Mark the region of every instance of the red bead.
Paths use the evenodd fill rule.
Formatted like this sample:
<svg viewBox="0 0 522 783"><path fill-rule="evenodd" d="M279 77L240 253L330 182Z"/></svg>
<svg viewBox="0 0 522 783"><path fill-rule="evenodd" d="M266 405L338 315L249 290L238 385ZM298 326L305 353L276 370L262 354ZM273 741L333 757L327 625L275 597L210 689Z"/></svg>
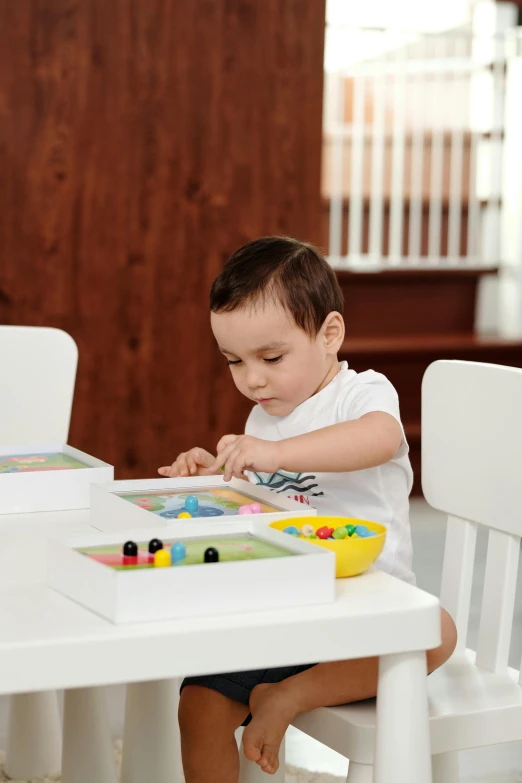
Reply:
<svg viewBox="0 0 522 783"><path fill-rule="evenodd" d="M323 527L318 529L316 532L317 537L320 539L326 539L330 537L330 530L328 527L324 526Z"/></svg>

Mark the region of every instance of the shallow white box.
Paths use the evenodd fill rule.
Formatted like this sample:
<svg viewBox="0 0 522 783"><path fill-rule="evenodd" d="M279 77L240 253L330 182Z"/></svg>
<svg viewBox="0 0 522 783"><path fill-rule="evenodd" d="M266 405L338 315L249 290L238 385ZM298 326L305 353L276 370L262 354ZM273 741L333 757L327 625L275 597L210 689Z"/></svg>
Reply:
<svg viewBox="0 0 522 783"><path fill-rule="evenodd" d="M161 527L143 534L143 530L114 534L95 534L63 540L48 539L48 585L54 589L114 623L138 622L262 610L332 602L335 597L335 554L308 542L269 528L264 524L245 517L219 527L208 521L195 527L191 522L180 522L168 530L169 538L186 541L200 539L250 535L291 552L295 556L207 564L119 571L95 561L76 549L88 547L122 545L127 540L142 542L151 538L164 536L166 529Z"/></svg>
<svg viewBox="0 0 522 783"><path fill-rule="evenodd" d="M0 514L66 510L88 508L90 503L90 487L93 482L97 483L111 481L114 476L114 468L106 463L65 444L39 444L14 447L0 447L0 457L62 453L85 463L86 467L66 470L47 470L22 473L0 473Z"/></svg>
<svg viewBox="0 0 522 783"><path fill-rule="evenodd" d="M131 528L156 528L162 525L180 524L177 518L166 518L138 506L120 497L115 493L146 493L151 491L159 493L174 490L197 494L197 491L206 492L210 490L231 490L247 497L252 502L257 501L275 508L274 512L255 515L254 518L267 524L281 519L299 516L316 516L316 509L249 482L233 478L230 482L225 482L221 477L210 476L176 479L172 478L124 481L118 481L103 485L92 485L91 490L91 503L90 524L95 528L106 532L124 530ZM213 524L220 524L244 518L235 514L225 514L211 518ZM192 523L208 522L208 517L193 517Z"/></svg>

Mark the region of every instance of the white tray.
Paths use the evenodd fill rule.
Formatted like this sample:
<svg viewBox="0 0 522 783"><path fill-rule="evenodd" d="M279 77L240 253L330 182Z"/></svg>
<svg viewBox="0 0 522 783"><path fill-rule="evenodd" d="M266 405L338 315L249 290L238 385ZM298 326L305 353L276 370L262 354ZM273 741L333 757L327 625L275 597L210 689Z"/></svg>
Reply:
<svg viewBox="0 0 522 783"><path fill-rule="evenodd" d="M251 502L258 502L274 508L274 512L258 514L254 518L267 524L288 517L316 515L316 509L245 481L236 479L226 482L219 476L176 479L171 478L127 481L118 481L103 485L93 485L91 489L91 510L90 523L95 528L107 532L123 530L131 528L156 528L162 525L169 526L181 522L176 518L166 518L138 506L115 493L144 493L149 491L162 492L173 490L196 494L198 489L204 492L210 489L232 490L248 497ZM227 514L225 509L223 515L212 517L193 517L192 523L211 522L215 524L227 523L243 518L235 514Z"/></svg>
<svg viewBox="0 0 522 783"><path fill-rule="evenodd" d="M243 516L240 520L217 527L211 522L202 522L196 527L190 521L180 522L168 529L162 527L147 531L128 531L118 534L95 534L63 540L48 539L48 583L51 587L112 622L123 623L261 610L333 602L335 595L335 555L331 552L270 528ZM249 535L290 552L293 556L231 562L206 563L182 566L120 571L92 559L76 550L87 547L121 545L128 540L147 543L152 538L159 538L166 542L175 540L213 539L219 551L219 538Z"/></svg>
<svg viewBox="0 0 522 783"><path fill-rule="evenodd" d="M48 470L38 472L0 473L0 514L67 510L88 508L90 504L90 487L93 482L97 483L111 481L114 476L114 467L65 444L37 444L33 445L0 447L0 457L13 456L53 454L62 453L76 459L85 464L85 468L78 468L66 470Z"/></svg>

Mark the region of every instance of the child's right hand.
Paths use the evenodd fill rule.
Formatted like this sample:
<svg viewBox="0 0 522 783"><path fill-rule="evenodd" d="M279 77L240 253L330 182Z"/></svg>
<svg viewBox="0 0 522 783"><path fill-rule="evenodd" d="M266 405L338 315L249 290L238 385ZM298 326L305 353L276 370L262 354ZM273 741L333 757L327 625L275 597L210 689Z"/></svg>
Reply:
<svg viewBox="0 0 522 783"><path fill-rule="evenodd" d="M180 454L171 466L159 467L158 472L161 476L176 478L180 477L199 476L218 475L222 472L220 470L214 471L209 470L210 466L215 462L216 458L206 450L196 447L187 452Z"/></svg>

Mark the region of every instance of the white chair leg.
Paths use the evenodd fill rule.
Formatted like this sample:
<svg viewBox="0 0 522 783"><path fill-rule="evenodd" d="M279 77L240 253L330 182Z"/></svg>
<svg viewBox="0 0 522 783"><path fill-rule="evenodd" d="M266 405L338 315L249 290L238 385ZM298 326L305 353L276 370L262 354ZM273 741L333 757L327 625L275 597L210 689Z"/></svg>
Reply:
<svg viewBox="0 0 522 783"><path fill-rule="evenodd" d="M427 689L427 674L426 655L423 651L382 656L379 663L376 726L375 769L375 783L430 783L432 779Z"/></svg>
<svg viewBox="0 0 522 783"><path fill-rule="evenodd" d="M121 783L142 783L147 780L156 783L178 783L183 780L177 711L179 699L179 679L171 679L141 683L128 684L126 698Z"/></svg>
<svg viewBox="0 0 522 783"><path fill-rule="evenodd" d="M64 695L62 777L62 783L117 783L117 779L113 745L104 691L102 687L87 688L66 690Z"/></svg>
<svg viewBox="0 0 522 783"><path fill-rule="evenodd" d="M347 779L346 783L373 783L373 765L363 765L350 761L349 764Z"/></svg>
<svg viewBox="0 0 522 783"><path fill-rule="evenodd" d="M460 778L458 752L451 753L439 754L432 756L432 767L433 783L459 783Z"/></svg>
<svg viewBox="0 0 522 783"><path fill-rule="evenodd" d="M240 753L240 771L238 783L267 783L268 780L271 783L284 783L285 779L285 740L283 739L280 749L279 756L279 768L275 774L268 776L256 763L247 760L243 752L243 747L241 742L239 749Z"/></svg>
<svg viewBox="0 0 522 783"><path fill-rule="evenodd" d="M6 749L5 772L9 778L20 779L33 779L58 774L61 766L61 728L56 691L13 695L10 699Z"/></svg>

